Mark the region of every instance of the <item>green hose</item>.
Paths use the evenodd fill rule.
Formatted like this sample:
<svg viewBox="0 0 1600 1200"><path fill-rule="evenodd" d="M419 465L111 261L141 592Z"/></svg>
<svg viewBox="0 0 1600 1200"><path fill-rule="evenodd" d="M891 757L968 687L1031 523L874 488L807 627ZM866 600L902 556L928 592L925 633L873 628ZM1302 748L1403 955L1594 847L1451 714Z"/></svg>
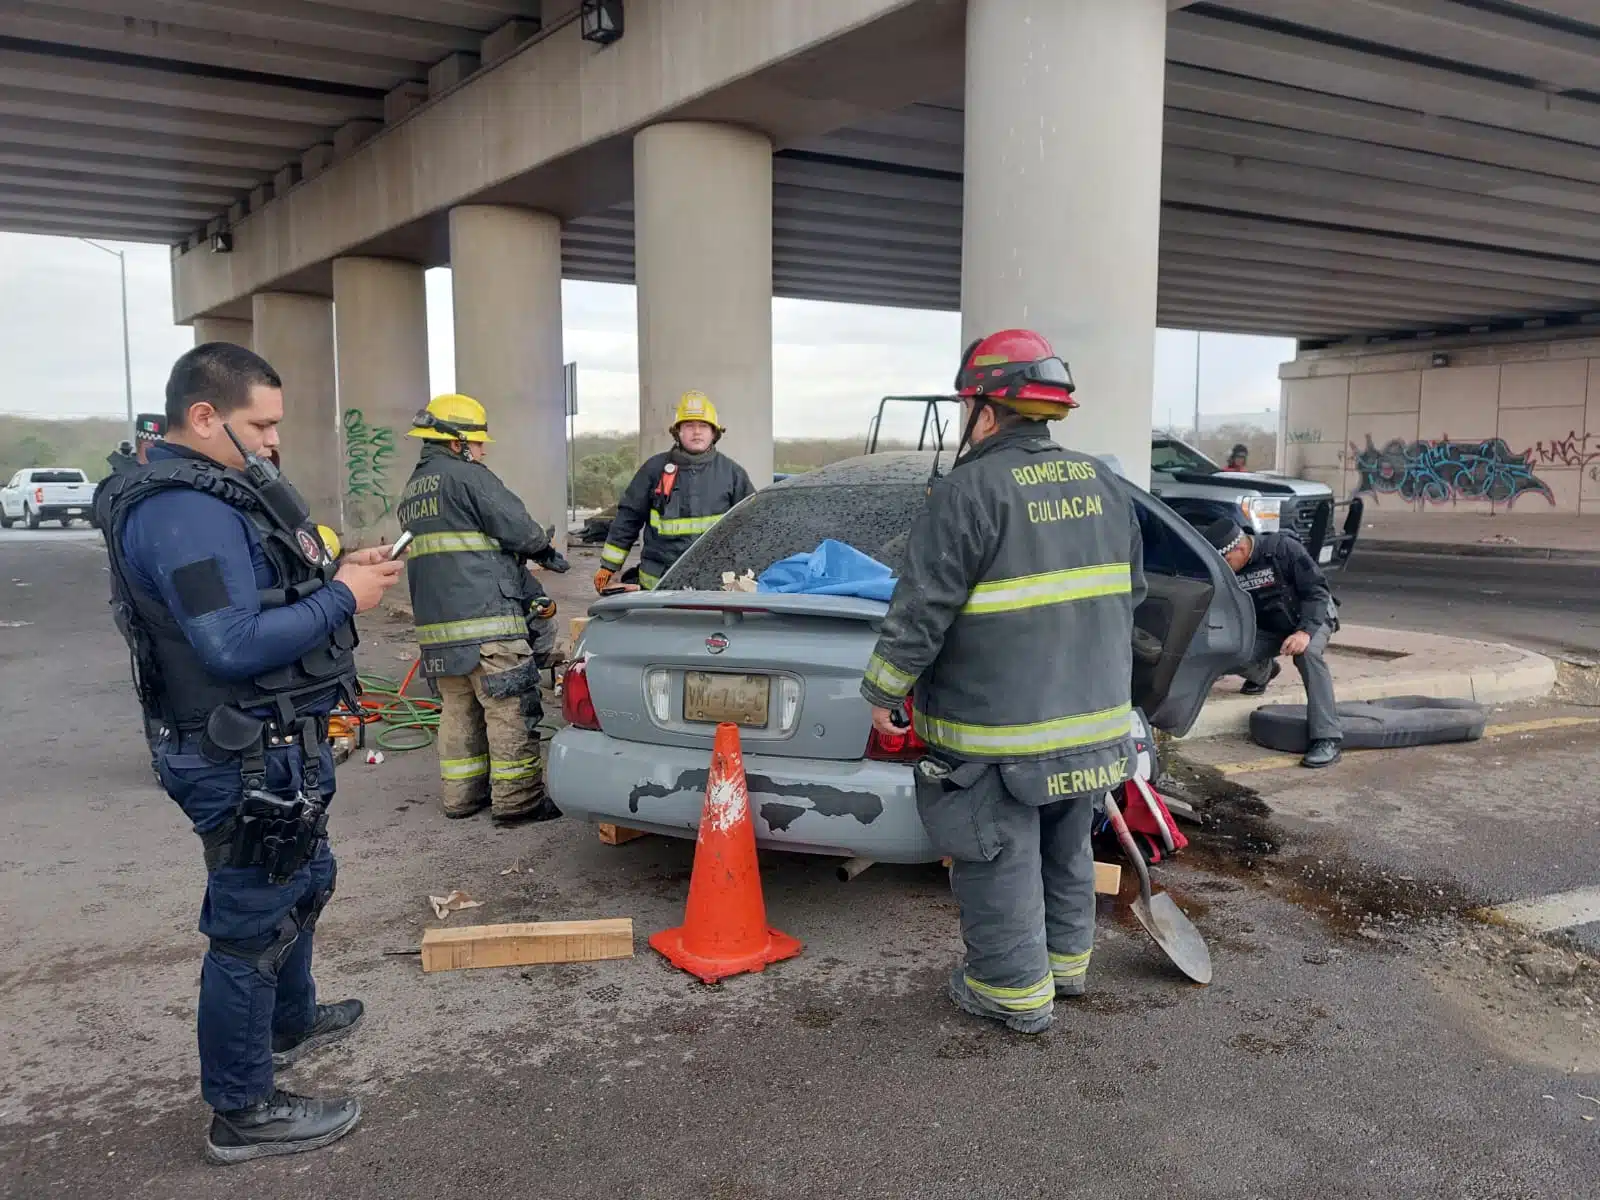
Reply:
<svg viewBox="0 0 1600 1200"><path fill-rule="evenodd" d="M386 750L400 752L425 748L433 743L440 720L439 703L435 700L407 697L400 692L401 682L381 675L363 674L358 677L362 688L364 714L374 714L381 727L375 738L376 746Z"/></svg>

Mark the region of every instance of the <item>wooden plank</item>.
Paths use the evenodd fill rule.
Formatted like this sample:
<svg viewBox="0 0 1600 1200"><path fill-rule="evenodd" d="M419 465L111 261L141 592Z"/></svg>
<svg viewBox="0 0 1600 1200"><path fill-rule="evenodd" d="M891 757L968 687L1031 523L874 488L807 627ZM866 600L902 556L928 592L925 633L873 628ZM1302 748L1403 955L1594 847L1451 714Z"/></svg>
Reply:
<svg viewBox="0 0 1600 1200"><path fill-rule="evenodd" d="M1095 890L1097 894L1114 895L1118 894L1120 887L1120 878L1122 869L1120 865L1096 861L1094 865L1095 871Z"/></svg>
<svg viewBox="0 0 1600 1200"><path fill-rule="evenodd" d="M591 618L586 615L582 616L574 616L569 619L569 643L575 646Z"/></svg>
<svg viewBox="0 0 1600 1200"><path fill-rule="evenodd" d="M630 918L431 928L424 932L421 948L422 967L425 972L625 958L633 956L633 924Z"/></svg>
<svg viewBox="0 0 1600 1200"><path fill-rule="evenodd" d="M1096 861L1094 865L1095 869L1095 890L1097 894L1114 895L1118 894L1120 886L1121 865ZM941 861L948 870L952 864L952 860L947 856Z"/></svg>
<svg viewBox="0 0 1600 1200"><path fill-rule="evenodd" d="M638 830L609 823L598 823L600 841L604 844L612 846L617 846L648 835L646 831Z"/></svg>

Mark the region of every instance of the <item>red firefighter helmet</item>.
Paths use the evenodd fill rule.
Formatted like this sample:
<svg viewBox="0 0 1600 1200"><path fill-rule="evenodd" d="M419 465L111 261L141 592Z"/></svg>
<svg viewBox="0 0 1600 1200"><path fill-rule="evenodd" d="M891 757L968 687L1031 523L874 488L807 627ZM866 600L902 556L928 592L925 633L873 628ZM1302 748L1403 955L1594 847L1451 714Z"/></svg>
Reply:
<svg viewBox="0 0 1600 1200"><path fill-rule="evenodd" d="M1079 404L1071 397L1076 388L1068 367L1042 335L1028 330L1010 328L972 342L963 355L955 383L957 394L963 397L983 397L1037 418L1060 418Z"/></svg>

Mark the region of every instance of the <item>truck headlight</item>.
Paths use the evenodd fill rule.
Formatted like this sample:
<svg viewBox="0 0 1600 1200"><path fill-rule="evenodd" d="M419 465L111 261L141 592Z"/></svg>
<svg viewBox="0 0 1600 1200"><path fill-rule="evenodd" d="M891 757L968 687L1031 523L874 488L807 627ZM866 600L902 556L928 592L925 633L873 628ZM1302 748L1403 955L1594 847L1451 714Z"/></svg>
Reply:
<svg viewBox="0 0 1600 1200"><path fill-rule="evenodd" d="M1282 502L1281 498L1249 497L1242 500L1240 506L1248 520L1248 524L1252 525L1256 533L1273 532L1279 531Z"/></svg>

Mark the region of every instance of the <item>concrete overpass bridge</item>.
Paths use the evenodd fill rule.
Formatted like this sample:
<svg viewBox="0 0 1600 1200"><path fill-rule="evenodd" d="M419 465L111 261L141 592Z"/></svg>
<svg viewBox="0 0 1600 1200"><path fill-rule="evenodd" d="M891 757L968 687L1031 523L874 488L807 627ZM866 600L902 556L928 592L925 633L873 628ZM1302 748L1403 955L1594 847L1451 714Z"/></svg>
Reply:
<svg viewBox="0 0 1600 1200"><path fill-rule="evenodd" d="M678 390L704 386L736 420L729 447L759 476L770 468L770 295L963 310L968 331L1028 321L1056 338L1083 385L1076 440L1144 465L1154 324L1296 336L1306 343L1438 346L1573 341L1600 306L1600 12L1591 0L830 0L625 0L600 6L623 20L620 40L585 41L579 0L16 0L0 9L0 229L166 242L174 247L175 317L202 335L250 341L283 371L301 415L289 454L324 503L340 502L339 412L360 411L364 427L400 428L427 391L421 269L454 266L459 385L491 403L536 510L560 507L560 277L639 283L642 437L653 441Z"/></svg>

